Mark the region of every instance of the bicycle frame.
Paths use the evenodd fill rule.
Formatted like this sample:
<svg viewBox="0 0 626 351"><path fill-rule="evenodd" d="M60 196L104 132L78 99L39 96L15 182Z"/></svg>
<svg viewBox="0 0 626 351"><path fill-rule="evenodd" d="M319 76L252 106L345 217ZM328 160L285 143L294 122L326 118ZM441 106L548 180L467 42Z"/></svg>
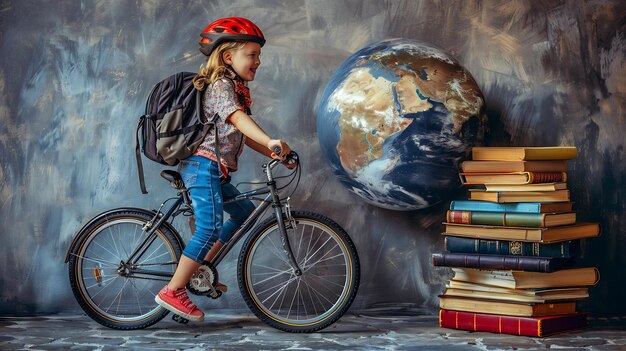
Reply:
<svg viewBox="0 0 626 351"><path fill-rule="evenodd" d="M256 222L271 205L274 210L274 215L277 220L279 230L282 240L283 249L288 257L296 276L300 276L302 272L295 259L289 241L285 225L285 217L282 210L282 206L275 181L272 174L272 169L281 162L273 159L264 167L268 180L265 188L255 190L243 193L233 198L225 200L224 203L230 203L247 199L259 200L254 196L268 194L246 219L235 231L231 237L224 245L210 263L216 267L245 234L249 232ZM148 230L145 238L129 257L127 262L121 262L118 272L126 276L143 275L136 278L147 278L144 276L172 277L172 273L137 268L137 262L157 237L155 231L159 228L173 216L192 208L188 190L184 186L179 189L179 194L175 201L164 214L161 210L165 203L165 201L157 211L153 219L144 225L144 230ZM184 206L182 211L180 206Z"/></svg>

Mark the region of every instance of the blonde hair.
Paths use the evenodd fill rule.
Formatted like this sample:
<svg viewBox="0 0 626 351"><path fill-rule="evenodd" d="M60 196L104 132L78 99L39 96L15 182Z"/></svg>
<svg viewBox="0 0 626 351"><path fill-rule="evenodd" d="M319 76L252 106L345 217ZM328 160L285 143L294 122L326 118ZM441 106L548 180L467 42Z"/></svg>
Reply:
<svg viewBox="0 0 626 351"><path fill-rule="evenodd" d="M208 85L213 83L223 75L227 65L224 60L223 55L226 52L239 50L245 46L246 42L238 41L232 41L223 43L216 47L208 58L205 64L200 66L199 73L194 77L193 82L195 88L201 91L205 89Z"/></svg>

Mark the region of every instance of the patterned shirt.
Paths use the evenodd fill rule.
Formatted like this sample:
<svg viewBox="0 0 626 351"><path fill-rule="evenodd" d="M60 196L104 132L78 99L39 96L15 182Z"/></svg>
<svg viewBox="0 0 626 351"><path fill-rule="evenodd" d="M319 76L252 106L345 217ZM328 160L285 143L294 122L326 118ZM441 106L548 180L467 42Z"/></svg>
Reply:
<svg viewBox="0 0 626 351"><path fill-rule="evenodd" d="M203 111L207 117L218 115L216 122L218 132L219 144L219 149L221 161L231 172L237 170L237 159L242 152L247 137L226 119L237 110L242 110L248 114L252 103L248 87L244 83L236 74L229 69L227 69L222 77L209 86L204 92ZM215 131L211 130L205 138L194 154L206 157L217 162L217 158L215 152Z"/></svg>

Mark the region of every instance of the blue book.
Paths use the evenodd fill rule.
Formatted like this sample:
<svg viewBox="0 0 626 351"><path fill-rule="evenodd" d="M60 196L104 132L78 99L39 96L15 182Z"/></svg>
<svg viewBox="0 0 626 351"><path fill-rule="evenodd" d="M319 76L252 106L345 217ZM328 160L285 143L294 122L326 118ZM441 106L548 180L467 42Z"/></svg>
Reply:
<svg viewBox="0 0 626 351"><path fill-rule="evenodd" d="M465 211L494 212L530 213L549 213L572 212L572 202L566 202L545 203L535 202L509 203L499 203L483 201L465 200L457 200L450 203L450 210Z"/></svg>

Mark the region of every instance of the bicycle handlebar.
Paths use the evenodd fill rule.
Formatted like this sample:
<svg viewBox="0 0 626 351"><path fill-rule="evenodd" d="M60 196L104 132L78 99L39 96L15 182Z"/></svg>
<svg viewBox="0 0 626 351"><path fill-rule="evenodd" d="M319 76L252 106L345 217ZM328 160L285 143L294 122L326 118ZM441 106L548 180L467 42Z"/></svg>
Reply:
<svg viewBox="0 0 626 351"><path fill-rule="evenodd" d="M271 171L274 167L280 163L286 162L291 165L298 162L298 154L292 150L290 153L285 156L283 160L277 159L273 159L267 163L267 173L268 181L273 181L273 176ZM280 155L281 149L279 146L274 146L273 151L276 155Z"/></svg>
<svg viewBox="0 0 626 351"><path fill-rule="evenodd" d="M284 160L284 161L281 162L285 162L285 161L289 164L293 164L293 163L297 162L298 158L298 154L293 151L292 150L289 154L285 155ZM282 150L280 146L276 146L273 148L273 152L277 155L281 155L280 154Z"/></svg>

